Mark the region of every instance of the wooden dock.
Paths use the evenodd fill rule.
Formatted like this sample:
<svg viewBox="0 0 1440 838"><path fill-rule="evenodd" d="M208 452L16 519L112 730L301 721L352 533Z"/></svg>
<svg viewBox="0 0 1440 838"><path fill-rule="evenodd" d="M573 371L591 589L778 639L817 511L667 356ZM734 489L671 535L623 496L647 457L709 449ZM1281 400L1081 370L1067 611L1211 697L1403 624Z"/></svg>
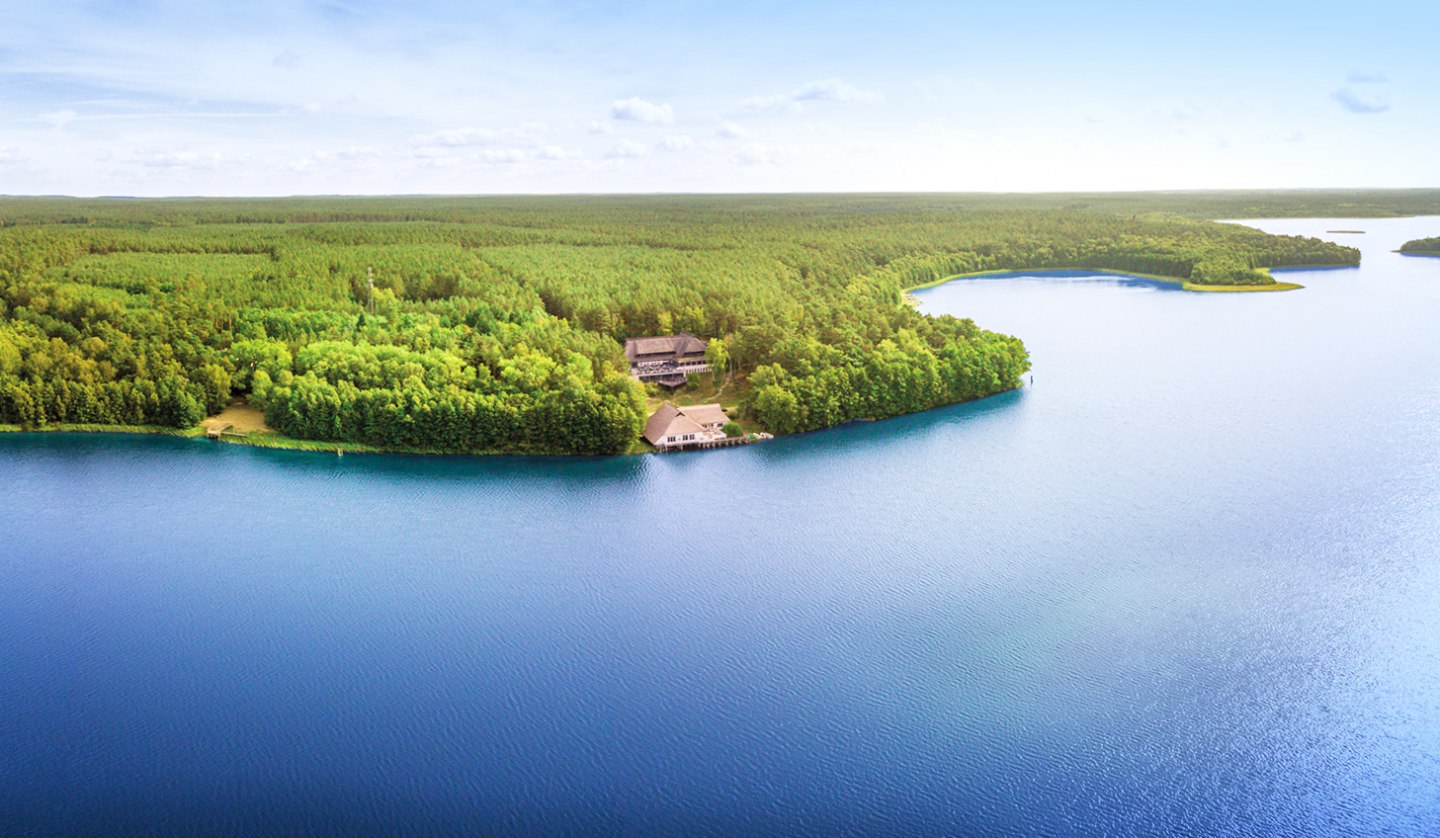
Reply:
<svg viewBox="0 0 1440 838"><path fill-rule="evenodd" d="M750 433L742 436L691 442L683 445L672 445L662 448L657 448L657 453L666 453L695 450L729 447L749 444L772 439L774 435L767 433Z"/></svg>
<svg viewBox="0 0 1440 838"><path fill-rule="evenodd" d="M234 438L243 439L249 436L249 431L238 431L232 430L234 424L226 423L224 424L213 424L206 427L206 435L208 439L215 440L219 440L223 438Z"/></svg>

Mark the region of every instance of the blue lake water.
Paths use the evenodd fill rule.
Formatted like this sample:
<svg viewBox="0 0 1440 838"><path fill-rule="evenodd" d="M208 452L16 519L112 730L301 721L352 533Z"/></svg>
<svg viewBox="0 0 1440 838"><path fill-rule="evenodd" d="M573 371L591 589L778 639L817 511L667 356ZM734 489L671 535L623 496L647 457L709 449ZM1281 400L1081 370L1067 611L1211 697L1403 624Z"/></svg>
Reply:
<svg viewBox="0 0 1440 838"><path fill-rule="evenodd" d="M962 280L921 293L925 311L954 313L1024 337L1034 357L1034 386L977 404L703 454L604 459L418 458L272 452L166 438L0 434L0 832L829 834L1434 834L1440 817L1440 261L1391 254L1405 239L1440 234L1440 219L1257 221L1272 232L1368 231L1327 237L1364 248L1362 269L1290 272L1307 289L1283 294L1196 294L1110 276Z"/></svg>

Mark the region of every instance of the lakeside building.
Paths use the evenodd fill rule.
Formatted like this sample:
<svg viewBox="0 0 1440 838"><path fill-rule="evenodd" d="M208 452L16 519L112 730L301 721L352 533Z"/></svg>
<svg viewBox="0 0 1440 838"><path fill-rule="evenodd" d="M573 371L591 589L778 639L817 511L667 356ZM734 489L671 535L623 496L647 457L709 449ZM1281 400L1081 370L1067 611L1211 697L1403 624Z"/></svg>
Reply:
<svg viewBox="0 0 1440 838"><path fill-rule="evenodd" d="M709 372L711 368L706 359L707 341L686 333L670 336L630 338L625 341L625 354L630 364L632 377L643 382L653 381L664 386L672 388L684 385L689 374Z"/></svg>
<svg viewBox="0 0 1440 838"><path fill-rule="evenodd" d="M647 421L644 432L645 438L659 450L663 451L697 447L710 447L727 440L723 428L730 420L719 404L712 404L678 407L667 401Z"/></svg>

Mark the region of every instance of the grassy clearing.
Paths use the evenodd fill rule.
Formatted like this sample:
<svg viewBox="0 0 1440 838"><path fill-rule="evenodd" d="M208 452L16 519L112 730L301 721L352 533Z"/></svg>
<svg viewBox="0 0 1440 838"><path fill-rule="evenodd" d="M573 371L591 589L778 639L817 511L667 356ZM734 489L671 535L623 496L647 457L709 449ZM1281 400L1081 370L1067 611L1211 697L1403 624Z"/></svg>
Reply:
<svg viewBox="0 0 1440 838"><path fill-rule="evenodd" d="M686 384L672 392L658 387L654 393L647 392L647 414L652 413L667 401L682 407L692 405L718 403L729 413L734 414L742 397L749 392L748 382L742 375L730 374L718 385L714 384L712 374L706 373L691 376Z"/></svg>
<svg viewBox="0 0 1440 838"><path fill-rule="evenodd" d="M760 433L768 430L753 419L742 415L738 405L750 389L748 379L732 372L717 386L709 373L691 376L687 384L673 392L661 388L647 397L647 416L654 413L667 401L682 407L693 405L719 403L733 422L740 425L745 433ZM651 453L657 450L642 438L627 453Z"/></svg>

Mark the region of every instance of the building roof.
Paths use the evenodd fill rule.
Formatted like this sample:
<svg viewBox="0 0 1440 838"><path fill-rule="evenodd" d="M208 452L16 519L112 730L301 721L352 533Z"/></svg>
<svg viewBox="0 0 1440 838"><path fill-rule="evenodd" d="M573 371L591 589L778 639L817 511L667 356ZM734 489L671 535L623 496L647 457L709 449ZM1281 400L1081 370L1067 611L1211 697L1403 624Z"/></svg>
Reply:
<svg viewBox="0 0 1440 838"><path fill-rule="evenodd" d="M640 356L650 359L660 356L674 357L704 353L708 342L687 333L681 333L677 335L632 338L626 339L625 352L627 359L633 362Z"/></svg>
<svg viewBox="0 0 1440 838"><path fill-rule="evenodd" d="M644 432L645 438L652 444L658 444L664 437L703 433L705 429L701 425L728 422L728 417L717 403L680 408L667 401L647 421Z"/></svg>
<svg viewBox="0 0 1440 838"><path fill-rule="evenodd" d="M728 422L729 418L719 404L706 404L702 405L689 406L679 409L682 414L702 426L718 424L722 425Z"/></svg>
<svg viewBox="0 0 1440 838"><path fill-rule="evenodd" d="M645 438L652 444L657 444L665 437L704 432L703 428L674 405L667 401L647 421L644 432Z"/></svg>

